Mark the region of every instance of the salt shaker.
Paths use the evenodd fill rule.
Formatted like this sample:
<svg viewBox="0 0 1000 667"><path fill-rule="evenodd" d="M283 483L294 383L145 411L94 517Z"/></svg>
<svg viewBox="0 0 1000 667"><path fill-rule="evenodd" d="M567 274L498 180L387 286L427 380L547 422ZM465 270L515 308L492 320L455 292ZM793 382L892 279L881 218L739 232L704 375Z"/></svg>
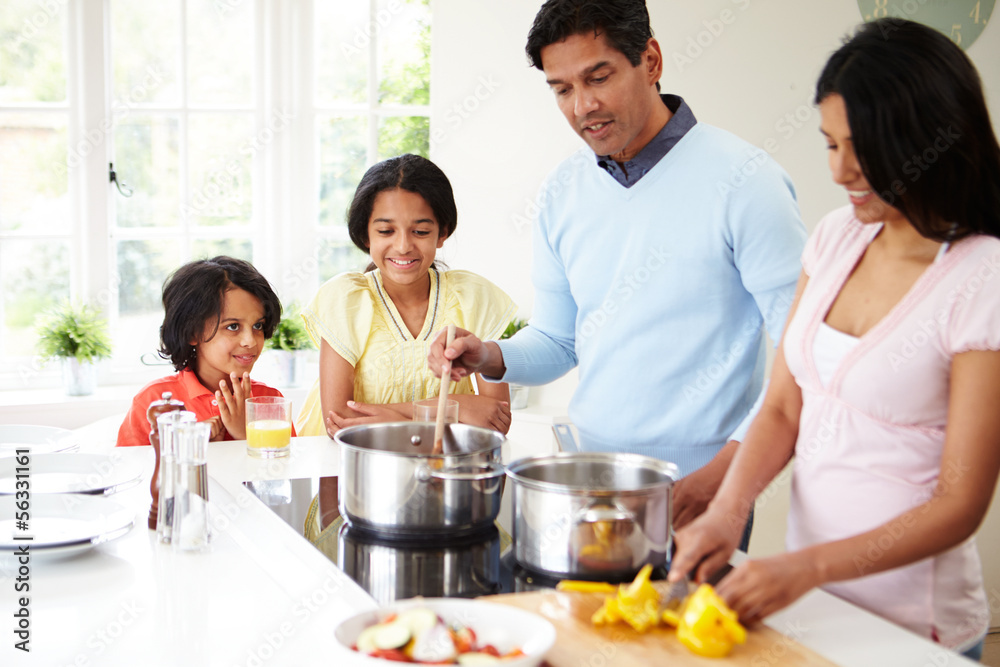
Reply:
<svg viewBox="0 0 1000 667"><path fill-rule="evenodd" d="M171 539L176 479L176 437L175 430L180 424L196 422L196 415L192 412L184 410L174 410L160 415L157 419L160 446L159 487L158 509L156 530L159 541L165 543L169 543Z"/></svg>
<svg viewBox="0 0 1000 667"><path fill-rule="evenodd" d="M160 415L171 411L184 410L184 403L178 400L172 400L172 392L163 392L160 400L151 402L146 414L150 427L149 439L155 454L155 460L154 469L150 484L152 500L147 524L150 529L155 530L157 526L157 520L159 509L159 480L160 458L160 445L157 420Z"/></svg>
<svg viewBox="0 0 1000 667"><path fill-rule="evenodd" d="M171 534L171 545L174 550L204 551L208 548L210 539L207 458L207 450L212 426L208 422L180 423L174 430L174 458L176 471Z"/></svg>

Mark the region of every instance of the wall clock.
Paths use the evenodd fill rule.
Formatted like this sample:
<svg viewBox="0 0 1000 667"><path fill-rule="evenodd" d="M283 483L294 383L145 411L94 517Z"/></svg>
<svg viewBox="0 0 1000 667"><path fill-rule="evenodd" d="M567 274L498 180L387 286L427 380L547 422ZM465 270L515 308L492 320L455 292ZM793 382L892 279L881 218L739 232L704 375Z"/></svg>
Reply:
<svg viewBox="0 0 1000 667"><path fill-rule="evenodd" d="M948 36L958 45L964 49L968 49L980 35L990 19L996 0L858 0L858 5L865 22L885 17L904 18L922 23L934 28Z"/></svg>

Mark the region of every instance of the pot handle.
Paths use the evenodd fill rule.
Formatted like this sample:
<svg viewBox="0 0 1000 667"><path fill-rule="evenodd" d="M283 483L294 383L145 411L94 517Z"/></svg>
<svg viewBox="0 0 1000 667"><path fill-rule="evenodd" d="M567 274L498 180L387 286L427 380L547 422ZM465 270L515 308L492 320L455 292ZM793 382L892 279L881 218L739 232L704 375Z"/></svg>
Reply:
<svg viewBox="0 0 1000 667"><path fill-rule="evenodd" d="M432 478L449 481L482 481L504 476L506 471L502 463L495 462L471 466L461 466L465 468L474 468L482 470L482 472L455 472L451 469L444 469L436 470L429 467L422 467L416 471L417 480L425 482Z"/></svg>
<svg viewBox="0 0 1000 667"><path fill-rule="evenodd" d="M595 504L582 509L575 517L575 524L605 522L628 521L634 522L637 517L633 513L614 505Z"/></svg>

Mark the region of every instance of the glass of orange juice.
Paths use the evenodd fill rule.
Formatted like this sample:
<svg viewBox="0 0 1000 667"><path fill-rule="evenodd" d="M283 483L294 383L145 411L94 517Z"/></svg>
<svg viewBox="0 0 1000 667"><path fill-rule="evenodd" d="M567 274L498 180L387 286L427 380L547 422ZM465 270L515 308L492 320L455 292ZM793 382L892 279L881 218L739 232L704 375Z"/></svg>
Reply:
<svg viewBox="0 0 1000 667"><path fill-rule="evenodd" d="M274 458L288 456L290 448L291 426L291 400L283 397L270 396L268 397L253 397L246 399L247 443L247 451L250 456L261 458Z"/></svg>

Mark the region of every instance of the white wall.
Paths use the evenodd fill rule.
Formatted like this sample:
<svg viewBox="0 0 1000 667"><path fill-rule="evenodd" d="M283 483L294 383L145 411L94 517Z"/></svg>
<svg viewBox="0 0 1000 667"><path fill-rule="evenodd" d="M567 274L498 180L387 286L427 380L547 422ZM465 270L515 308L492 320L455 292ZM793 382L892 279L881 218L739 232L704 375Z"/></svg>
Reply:
<svg viewBox="0 0 1000 667"><path fill-rule="evenodd" d="M531 201L542 178L560 160L582 144L557 110L541 73L528 67L523 49L527 33L540 0L433 0L432 99L432 157L451 177L458 199L460 219L457 235L445 244L443 257L453 267L478 271L507 290L527 315L532 308L530 228L522 221L530 217ZM795 182L804 221L810 231L824 213L847 202L842 189L830 182L824 143L818 131L818 114L811 104L814 82L827 57L861 18L856 1L802 2L798 0L703 0L697 3L648 0L654 32L666 56L663 90L683 95L701 121L721 126L772 152ZM1000 28L989 25L968 52L980 70L997 127L1000 120ZM782 485L759 509L752 551L770 554L782 548L788 485ZM1000 603L1000 511L997 500L979 539L991 599ZM575 383L575 375L541 392L536 402L565 406Z"/></svg>

